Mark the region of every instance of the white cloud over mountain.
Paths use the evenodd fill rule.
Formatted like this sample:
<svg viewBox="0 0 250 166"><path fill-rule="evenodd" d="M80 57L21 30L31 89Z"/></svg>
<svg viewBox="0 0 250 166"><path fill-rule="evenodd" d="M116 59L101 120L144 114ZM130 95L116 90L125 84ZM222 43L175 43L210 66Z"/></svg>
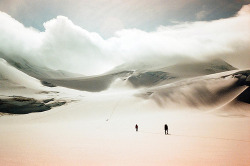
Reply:
<svg viewBox="0 0 250 166"><path fill-rule="evenodd" d="M247 61L249 59L250 47L250 5L245 5L234 17L207 22L205 21L186 23L180 23L174 26L162 26L153 32L147 32L137 29L126 29L116 32L115 36L108 39L103 39L99 34L87 31L73 23L67 17L61 16L44 23L45 31L41 32L33 28L28 28L4 12L0 12L0 52L10 58L14 59L19 56L37 65L50 67L50 68L70 71L90 75L104 72L122 63L132 61L158 61L165 60L169 57L190 57L200 59L210 57L225 57L227 60L235 62L236 66L240 64L246 67L250 65Z"/></svg>

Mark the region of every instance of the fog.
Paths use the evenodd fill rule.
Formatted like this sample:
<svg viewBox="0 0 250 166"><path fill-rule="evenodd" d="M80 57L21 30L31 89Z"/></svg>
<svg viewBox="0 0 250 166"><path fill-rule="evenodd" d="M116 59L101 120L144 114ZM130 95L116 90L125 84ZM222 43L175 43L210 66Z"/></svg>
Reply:
<svg viewBox="0 0 250 166"><path fill-rule="evenodd" d="M76 25L65 16L59 16L44 23L45 31L42 32L31 27L26 27L4 12L0 12L0 20L1 24L0 29L0 56L6 56L14 61L18 56L36 65L83 74L90 75L103 73L123 63L141 61L146 62L156 62L165 61L169 58L188 57L186 58L204 59L217 57L225 59L237 67L242 68L249 67L250 35L249 26L250 28L250 5L245 5L234 17L211 21L204 21L179 23L173 26L160 26L156 31L148 32L138 29L124 29L116 32L112 38L105 39L97 33L88 31Z"/></svg>

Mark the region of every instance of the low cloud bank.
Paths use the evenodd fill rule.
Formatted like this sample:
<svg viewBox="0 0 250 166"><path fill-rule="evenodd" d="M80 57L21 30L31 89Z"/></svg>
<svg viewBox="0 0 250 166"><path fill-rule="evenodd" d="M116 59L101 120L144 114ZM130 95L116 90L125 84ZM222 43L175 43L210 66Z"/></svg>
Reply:
<svg viewBox="0 0 250 166"><path fill-rule="evenodd" d="M6 13L0 12L0 20L1 24L0 29L0 55L5 55L13 59L17 57L21 57L39 66L44 66L55 69L64 70L89 75L102 73L111 69L120 64L133 61L156 62L165 61L169 58L187 57L199 59L203 59L213 57L221 57L230 62L234 62L237 67L249 67L250 39L250 5L245 5L234 17L207 22L203 21L199 22L183 23L173 26L162 26L153 32L147 32L137 29L126 29L116 32L115 36L105 40L98 34L93 32L89 32L78 26L73 24L67 17L61 16L44 23L45 31L41 32L31 27L27 28Z"/></svg>

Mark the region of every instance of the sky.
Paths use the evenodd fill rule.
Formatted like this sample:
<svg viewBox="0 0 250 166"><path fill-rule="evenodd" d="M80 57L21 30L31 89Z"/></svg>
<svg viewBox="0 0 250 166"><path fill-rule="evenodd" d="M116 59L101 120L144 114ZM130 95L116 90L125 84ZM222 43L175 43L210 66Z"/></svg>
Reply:
<svg viewBox="0 0 250 166"><path fill-rule="evenodd" d="M237 67L242 68L249 68L250 64L249 58L250 48L250 9L249 0L222 0L218 1L212 0L177 0L173 1L167 0L156 0L152 1L146 0L129 0L125 1L121 0L73 0L69 1L63 0L52 0L48 1L32 0L0 0L0 53L13 59L20 57L25 59L37 65L44 66L54 69L65 70L86 75L100 74L113 68L121 64L136 61L142 61L160 63L167 61L172 58L182 58L186 57L199 59L216 57L223 58Z"/></svg>
<svg viewBox="0 0 250 166"><path fill-rule="evenodd" d="M0 0L0 11L7 13L18 21L22 23L27 27L33 27L39 30L43 31L44 29L43 23L55 18L59 15L65 16L81 27L91 32L96 32L105 38L111 37L117 30L134 28L146 31L154 31L161 25L165 26L168 25L176 24L176 22L182 22L205 21L214 20L231 17L244 5L249 4L250 0L172 0Z"/></svg>

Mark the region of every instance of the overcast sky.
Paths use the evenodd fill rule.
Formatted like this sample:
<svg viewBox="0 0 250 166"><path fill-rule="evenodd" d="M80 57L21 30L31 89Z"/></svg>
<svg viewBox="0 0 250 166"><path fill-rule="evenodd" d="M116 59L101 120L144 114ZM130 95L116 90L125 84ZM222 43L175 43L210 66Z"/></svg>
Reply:
<svg viewBox="0 0 250 166"><path fill-rule="evenodd" d="M36 65L88 75L99 74L107 71L121 64L126 63L142 61L146 63L152 62L156 65L167 62L171 59L189 58L193 59L220 58L225 59L231 64L239 68L250 68L250 63L249 59L250 47L250 4L247 4L249 0L234 0L236 1L222 0L218 1L212 0L177 0L173 1L167 0L156 0L152 1L146 0L123 0L93 0L89 1L85 0L73 0L69 1L61 0L51 0L46 2L38 0L0 0L0 44L0 57L6 56L10 59L15 59L22 58Z"/></svg>
<svg viewBox="0 0 250 166"><path fill-rule="evenodd" d="M160 26L164 26L174 24L177 22L190 22L202 20L203 21L216 20L222 18L226 18L231 17L237 13L244 4L249 4L250 0L0 0L0 11L5 12L26 26L31 26L40 30L43 31L44 29L43 23L59 15L66 16L76 24L89 31L98 33L105 38L112 36L115 31L122 29L137 28L146 31L153 31Z"/></svg>

